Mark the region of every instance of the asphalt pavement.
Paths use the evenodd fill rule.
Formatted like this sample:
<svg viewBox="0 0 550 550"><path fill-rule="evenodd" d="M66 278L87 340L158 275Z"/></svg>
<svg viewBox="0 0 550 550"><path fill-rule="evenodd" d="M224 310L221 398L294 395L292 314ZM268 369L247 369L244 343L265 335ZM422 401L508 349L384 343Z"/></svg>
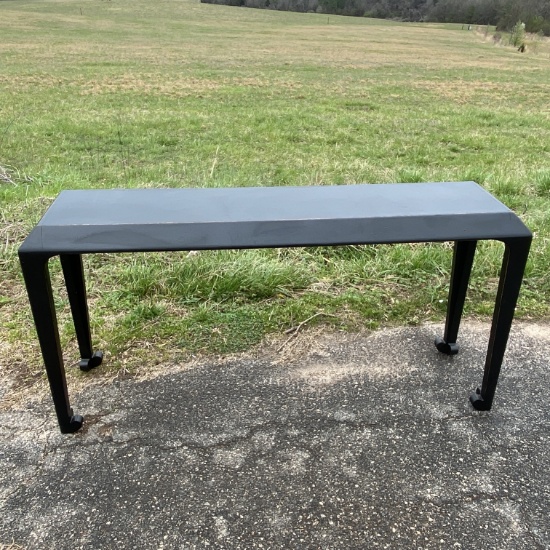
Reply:
<svg viewBox="0 0 550 550"><path fill-rule="evenodd" d="M432 343L443 327L431 326L391 329L362 334L320 333L294 352L271 345L240 356L209 358L187 365L170 365L146 379L129 379L97 384L92 373L89 386L71 397L75 411L87 419L81 433L60 435L49 396L0 411L0 548L24 549L202 549L358 549L381 548L448 549L550 549L550 371L549 366L550 328L544 323L514 323L492 411L476 413L468 403L468 394L481 384L489 324L469 322L460 331L461 352L452 358L438 353Z"/></svg>

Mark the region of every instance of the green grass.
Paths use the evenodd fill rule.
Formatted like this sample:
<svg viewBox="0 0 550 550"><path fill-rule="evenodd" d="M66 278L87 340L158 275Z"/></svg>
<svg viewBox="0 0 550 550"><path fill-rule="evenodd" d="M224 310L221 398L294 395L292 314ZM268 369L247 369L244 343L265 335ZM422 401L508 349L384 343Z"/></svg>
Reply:
<svg viewBox="0 0 550 550"><path fill-rule="evenodd" d="M483 31L468 32L455 25L401 24L387 21L231 8L187 0L145 1L0 1L2 24L0 91L0 327L3 345L0 366L10 371L20 360L40 362L16 255L18 246L60 190L68 188L231 186L475 180L515 210L536 234L517 313L518 317L546 317L550 311L550 110L548 104L550 44L546 40L525 54L493 42ZM131 347L133 362L200 352L232 352L246 349L270 333L280 333L321 312L307 324L323 324L343 331L444 318L451 254L449 245L397 245L327 249L202 252L197 255L178 254L97 256L85 258L95 341L112 353L110 365L119 366L122 352ZM477 255L467 314L490 316L501 262L501 245L484 244ZM74 339L57 261L51 262L64 345L74 350Z"/></svg>

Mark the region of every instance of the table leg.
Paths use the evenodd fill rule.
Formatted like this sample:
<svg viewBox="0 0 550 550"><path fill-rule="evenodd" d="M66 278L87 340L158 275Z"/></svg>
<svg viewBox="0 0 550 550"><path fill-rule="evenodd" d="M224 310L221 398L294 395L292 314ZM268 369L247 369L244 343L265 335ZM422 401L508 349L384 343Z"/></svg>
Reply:
<svg viewBox="0 0 550 550"><path fill-rule="evenodd" d="M456 241L454 247L453 260L450 285L445 329L443 338L438 338L434 341L438 351L450 355L454 355L458 353L459 347L456 342L472 267L477 244L475 240L468 241Z"/></svg>
<svg viewBox="0 0 550 550"><path fill-rule="evenodd" d="M73 433L82 427L83 416L74 415L70 406L68 394L54 303L48 266L48 256L20 253L19 257L39 341L60 428L62 433Z"/></svg>
<svg viewBox="0 0 550 550"><path fill-rule="evenodd" d="M476 410L490 410L493 400L507 343L528 256L531 243L531 236L526 238L515 238L504 241L505 249L493 317L482 385L475 393L470 396L470 401Z"/></svg>
<svg viewBox="0 0 550 550"><path fill-rule="evenodd" d="M78 343L81 357L79 364L80 369L84 371L88 371L100 365L104 356L101 351L93 352L90 327L86 292L82 259L80 254L61 254L60 258L72 313Z"/></svg>

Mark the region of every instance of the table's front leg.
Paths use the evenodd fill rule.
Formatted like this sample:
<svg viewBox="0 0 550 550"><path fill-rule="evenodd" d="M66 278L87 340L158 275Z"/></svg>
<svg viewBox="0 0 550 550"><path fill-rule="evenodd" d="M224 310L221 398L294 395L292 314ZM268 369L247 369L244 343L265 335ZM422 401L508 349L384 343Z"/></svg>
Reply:
<svg viewBox="0 0 550 550"><path fill-rule="evenodd" d="M490 410L493 400L517 302L531 243L532 237L524 237L511 239L504 241L505 249L493 317L482 386L475 391L470 397L470 401L476 410Z"/></svg>
<svg viewBox="0 0 550 550"><path fill-rule="evenodd" d="M82 259L80 254L61 254L60 258L64 276L76 333L81 359L79 363L80 370L88 371L102 364L103 354L100 350L94 353L92 344L89 317Z"/></svg>
<svg viewBox="0 0 550 550"><path fill-rule="evenodd" d="M434 341L438 351L450 355L458 354L459 348L456 342L472 267L477 244L475 240L469 241L456 241L454 245L453 259L445 329L443 338L438 338Z"/></svg>
<svg viewBox="0 0 550 550"><path fill-rule="evenodd" d="M40 254L20 252L19 257L39 341L60 428L62 433L73 433L81 428L83 421L82 416L74 415L70 405L68 394L54 303L48 266L48 257Z"/></svg>

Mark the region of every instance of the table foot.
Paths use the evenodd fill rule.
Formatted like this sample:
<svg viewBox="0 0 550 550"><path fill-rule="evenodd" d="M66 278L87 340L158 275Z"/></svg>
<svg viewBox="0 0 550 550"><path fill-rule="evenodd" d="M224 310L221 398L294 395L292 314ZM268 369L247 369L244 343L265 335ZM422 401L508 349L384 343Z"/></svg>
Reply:
<svg viewBox="0 0 550 550"><path fill-rule="evenodd" d="M82 427L84 419L83 416L77 415L72 415L68 423L64 425L60 425L61 431L63 433L74 433L78 431Z"/></svg>
<svg viewBox="0 0 550 550"><path fill-rule="evenodd" d="M442 337L436 338L434 343L438 351L445 354L450 355L454 355L458 354L459 350L458 344L454 343L447 343Z"/></svg>
<svg viewBox="0 0 550 550"><path fill-rule="evenodd" d="M80 370L86 372L102 364L103 356L103 351L96 351L91 358L84 358L80 360L79 364Z"/></svg>
<svg viewBox="0 0 550 550"><path fill-rule="evenodd" d="M491 404L487 401L484 400L481 394L481 390L478 388L475 393L470 394L470 401L474 409L481 411L487 411L491 409Z"/></svg>

